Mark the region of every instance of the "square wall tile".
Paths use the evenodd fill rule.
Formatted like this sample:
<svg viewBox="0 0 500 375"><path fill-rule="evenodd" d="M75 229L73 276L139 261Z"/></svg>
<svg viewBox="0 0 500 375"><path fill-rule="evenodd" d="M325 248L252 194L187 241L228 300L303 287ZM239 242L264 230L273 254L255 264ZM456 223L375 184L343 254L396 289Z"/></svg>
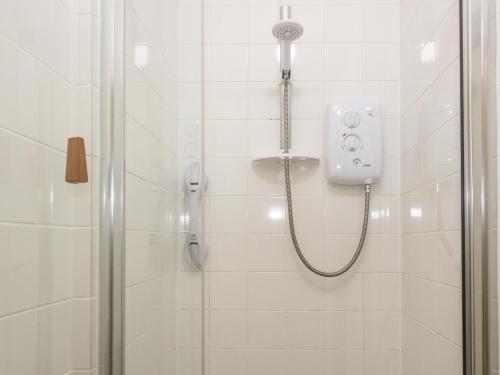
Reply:
<svg viewBox="0 0 500 375"><path fill-rule="evenodd" d="M325 40L329 42L358 42L362 41L362 31L363 23L362 19L363 15L361 5L353 4L338 4L338 5L325 6Z"/></svg>
<svg viewBox="0 0 500 375"><path fill-rule="evenodd" d="M365 4L363 7L363 37L364 41L373 42L397 42L400 40L399 19L399 4Z"/></svg>
<svg viewBox="0 0 500 375"><path fill-rule="evenodd" d="M207 8L206 30L207 34L206 38L209 43L244 43L248 41L249 31L249 27L248 8L245 6L214 6Z"/></svg>
<svg viewBox="0 0 500 375"><path fill-rule="evenodd" d="M374 311L365 313L364 322L365 348L370 349L391 349L396 350L401 347L401 314L398 312L386 312Z"/></svg>

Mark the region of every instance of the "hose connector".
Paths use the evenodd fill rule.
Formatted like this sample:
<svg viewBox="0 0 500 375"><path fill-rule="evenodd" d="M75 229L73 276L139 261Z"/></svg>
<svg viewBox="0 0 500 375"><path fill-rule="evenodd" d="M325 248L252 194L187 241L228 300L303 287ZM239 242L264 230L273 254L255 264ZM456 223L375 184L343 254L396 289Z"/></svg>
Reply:
<svg viewBox="0 0 500 375"><path fill-rule="evenodd" d="M282 72L282 83L284 83L284 81L289 81L291 77L291 70L287 69L283 69Z"/></svg>
<svg viewBox="0 0 500 375"><path fill-rule="evenodd" d="M366 193L370 193L372 188L372 185L370 184L365 184L364 187L364 189Z"/></svg>

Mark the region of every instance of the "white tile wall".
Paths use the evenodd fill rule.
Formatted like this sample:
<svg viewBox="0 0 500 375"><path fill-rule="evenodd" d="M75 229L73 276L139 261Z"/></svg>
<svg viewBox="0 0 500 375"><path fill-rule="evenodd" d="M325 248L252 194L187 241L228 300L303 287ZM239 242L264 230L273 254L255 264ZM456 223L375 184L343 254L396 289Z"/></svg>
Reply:
<svg viewBox="0 0 500 375"><path fill-rule="evenodd" d="M401 141L401 170L403 251L402 256L403 277L402 282L402 331L403 375L429 374L462 374L461 259L460 218L460 102L459 21L459 5L457 1L401 1L401 108L402 112Z"/></svg>
<svg viewBox="0 0 500 375"><path fill-rule="evenodd" d="M0 374L66 374L74 370L89 371L93 367L91 347L92 267L91 251L93 242L92 189L96 185L92 155L96 150L93 133L91 65L92 61L92 30L94 18L90 1L4 1L0 17L0 59L2 60L0 98L3 103L0 110L0 140L2 161L0 183L0 240L2 244L0 252L0 348ZM64 182L66 151L66 138L79 135L85 139L90 178L90 184L71 185Z"/></svg>
<svg viewBox="0 0 500 375"><path fill-rule="evenodd" d="M210 200L209 215L210 251L207 296L207 369L212 374L301 374L305 372L364 374L400 374L401 322L399 140L400 91L399 1L295 1L293 16L305 26L304 36L294 45L293 79L292 144L294 150L323 155L323 131L326 101L331 97L358 96L378 96L383 104L384 127L389 130L384 143L386 167L382 181L375 188L367 246L352 273L335 280L319 279L307 272L297 259L289 239L282 166L251 163L252 156L279 151L279 49L271 33L272 26L279 18L278 1L239 1L209 0L205 6L205 79L204 148L207 172L210 178L209 195ZM326 269L337 268L351 256L358 239L363 203L362 192L356 188L338 188L326 183L323 161L319 164L293 166L292 177L295 199L295 216L299 239L308 257L317 265Z"/></svg>
<svg viewBox="0 0 500 375"><path fill-rule="evenodd" d="M305 25L305 33L294 47L293 149L323 155L323 126L326 100L339 96L376 96L382 101L385 131L383 180L375 187L367 246L352 273L336 280L321 280L306 272L290 246L281 166L253 165L252 156L279 150L278 48L269 30L278 17L278 0L207 0L203 15L198 1L128 2L127 9L127 369L130 374L200 374L202 324L207 334L206 368L210 374L292 374L315 373L439 375L461 373L459 185L458 7L456 1L402 0L292 0L295 18ZM98 91L97 44L98 1L78 0L7 1L0 13L0 60L6 63L0 73L0 151L5 167L0 176L0 242L4 245L0 257L0 348L0 372L12 374L90 374L95 365L95 325L91 331L95 262L90 250L96 246L96 167L98 163L97 96ZM361 191L327 185L323 160L317 165L299 165L292 168L297 230L308 258L327 269L336 268L350 258L358 237L362 204ZM202 323L202 274L190 271L178 254L184 239L177 219L182 213L182 195L179 186L186 162L200 157L201 75L204 79L204 155L210 182L207 207L210 258L205 276L207 317ZM66 137L80 134L86 139L93 184L72 186L63 182ZM204 69L199 67L201 17L205 17Z"/></svg>

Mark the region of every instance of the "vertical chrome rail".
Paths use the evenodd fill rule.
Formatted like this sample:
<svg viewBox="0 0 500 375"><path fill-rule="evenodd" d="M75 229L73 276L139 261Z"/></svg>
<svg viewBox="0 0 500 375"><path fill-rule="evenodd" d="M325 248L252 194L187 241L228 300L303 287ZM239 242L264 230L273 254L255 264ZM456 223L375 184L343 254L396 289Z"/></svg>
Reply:
<svg viewBox="0 0 500 375"><path fill-rule="evenodd" d="M292 85L288 78L281 80L280 87L280 146L281 150L285 153L289 153L291 148L291 106L291 101L287 98L291 97L291 93Z"/></svg>
<svg viewBox="0 0 500 375"><path fill-rule="evenodd" d="M288 112L284 112L285 104L285 97L290 96L291 86L290 77L291 79L291 73L289 70L285 71L282 69L281 73L280 94L280 106L281 110L280 115L280 147L284 153L289 153L291 146L291 127L288 128L288 145L286 145L285 134L286 133L285 128L286 125L285 116L287 117L288 124L291 124L291 103L288 101ZM280 20L286 20L291 19L292 15L291 7L288 5L282 5L280 8ZM286 58L283 54L291 54L291 50L284 49L282 42L280 48L280 59Z"/></svg>
<svg viewBox="0 0 500 375"><path fill-rule="evenodd" d="M486 375L487 361L486 324L485 314L487 310L485 297L486 285L486 270L485 266L486 256L486 248L484 162L483 82L484 74L484 54L482 0L461 0L461 18L462 108L462 201L463 291L463 317L464 375Z"/></svg>
<svg viewBox="0 0 500 375"><path fill-rule="evenodd" d="M124 222L124 182L125 168L124 149L125 131L124 127L125 99L125 0L101 0L101 14L100 119L100 198L99 281L99 369L101 375L124 375L124 369L124 237L125 233Z"/></svg>

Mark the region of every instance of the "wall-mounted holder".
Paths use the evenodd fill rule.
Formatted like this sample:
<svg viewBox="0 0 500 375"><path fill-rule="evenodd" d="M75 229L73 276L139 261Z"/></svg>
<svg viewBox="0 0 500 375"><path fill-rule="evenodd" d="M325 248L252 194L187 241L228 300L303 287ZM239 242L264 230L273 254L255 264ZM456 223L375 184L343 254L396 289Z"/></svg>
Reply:
<svg viewBox="0 0 500 375"><path fill-rule="evenodd" d="M84 183L88 183L88 178L86 158L85 149L84 139L80 137L73 137L68 139L67 152L66 172L65 181L73 184Z"/></svg>
<svg viewBox="0 0 500 375"><path fill-rule="evenodd" d="M188 232L186 237L185 252L186 259L191 266L198 270L202 269L208 253L207 247L203 240L203 233L201 213L201 207L203 195L207 187L208 183L203 171L201 164L198 162L193 162L187 168L185 176L185 181L186 197L188 201L189 208L188 223Z"/></svg>

